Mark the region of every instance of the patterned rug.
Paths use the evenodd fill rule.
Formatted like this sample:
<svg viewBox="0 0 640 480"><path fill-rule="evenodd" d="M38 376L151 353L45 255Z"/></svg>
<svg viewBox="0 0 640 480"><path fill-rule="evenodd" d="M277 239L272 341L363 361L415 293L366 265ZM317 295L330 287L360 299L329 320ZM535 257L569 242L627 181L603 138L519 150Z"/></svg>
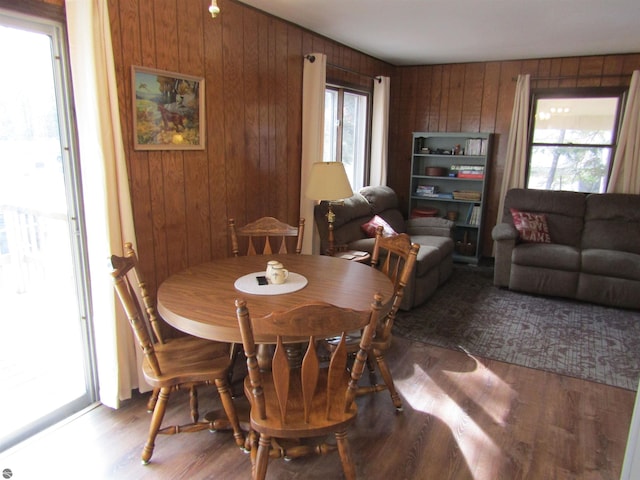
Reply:
<svg viewBox="0 0 640 480"><path fill-rule="evenodd" d="M462 350L474 355L632 390L637 390L640 373L640 312L612 308L569 300L523 294L495 287L492 283L493 271L488 267L456 266L451 278L423 305L408 312L399 312L394 327L394 333L402 337L450 349Z"/></svg>

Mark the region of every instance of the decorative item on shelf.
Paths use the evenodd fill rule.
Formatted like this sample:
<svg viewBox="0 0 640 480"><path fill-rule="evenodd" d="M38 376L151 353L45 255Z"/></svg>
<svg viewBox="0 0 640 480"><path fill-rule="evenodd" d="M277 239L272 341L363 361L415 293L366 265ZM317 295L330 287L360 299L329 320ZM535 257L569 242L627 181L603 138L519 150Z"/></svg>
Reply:
<svg viewBox="0 0 640 480"><path fill-rule="evenodd" d="M456 252L462 255L467 256L471 256L475 255L475 251L476 247L474 243L468 240L468 233L465 231L464 236L462 241L456 241L455 248Z"/></svg>
<svg viewBox="0 0 640 480"><path fill-rule="evenodd" d="M426 167L425 170L425 175L430 176L445 176L447 175L447 171L445 168L441 167Z"/></svg>
<svg viewBox="0 0 640 480"><path fill-rule="evenodd" d="M328 240L329 244L327 253L332 256L334 252L334 229L333 224L335 220L335 215L332 209L333 206L343 204L345 198L349 198L353 195L353 191L349 182L344 166L341 162L317 162L312 164L312 168L309 176L309 180L306 192L306 196L312 200L327 201L328 205L327 219L329 232Z"/></svg>
<svg viewBox="0 0 640 480"><path fill-rule="evenodd" d="M457 211L448 211L446 215L446 218L452 221L457 221L459 215Z"/></svg>
<svg viewBox="0 0 640 480"><path fill-rule="evenodd" d="M453 192L453 199L457 200L480 201L481 197L481 192L477 191L457 191L457 190Z"/></svg>
<svg viewBox="0 0 640 480"><path fill-rule="evenodd" d="M432 217L436 217L439 213L438 209L432 208L413 208L411 212L410 218Z"/></svg>

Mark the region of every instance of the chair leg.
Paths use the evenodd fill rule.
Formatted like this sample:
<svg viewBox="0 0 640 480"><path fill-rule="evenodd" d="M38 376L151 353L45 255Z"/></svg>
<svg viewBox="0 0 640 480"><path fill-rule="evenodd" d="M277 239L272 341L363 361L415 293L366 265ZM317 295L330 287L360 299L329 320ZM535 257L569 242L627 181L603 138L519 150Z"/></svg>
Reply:
<svg viewBox="0 0 640 480"><path fill-rule="evenodd" d="M375 370L375 365L373 359L370 354L368 355L366 360L369 373L369 380L372 385L377 383L377 380Z"/></svg>
<svg viewBox="0 0 640 480"><path fill-rule="evenodd" d="M190 408L192 421L194 424L198 422L199 416L198 395L197 388L194 386L189 387Z"/></svg>
<svg viewBox="0 0 640 480"><path fill-rule="evenodd" d="M240 426L239 421L228 383L225 378L215 380L216 386L222 402L224 410L233 430L236 443L239 447L244 448L245 438Z"/></svg>
<svg viewBox="0 0 640 480"><path fill-rule="evenodd" d="M168 387L160 390L153 412L149 430L148 438L143 450L141 459L143 464L148 464L153 452L155 443L155 439L161 426L170 394L172 388Z"/></svg>
<svg viewBox="0 0 640 480"><path fill-rule="evenodd" d="M269 454L271 446L271 437L263 434L260 434L258 449L255 459L255 463L252 467L253 472L253 480L265 480L269 459Z"/></svg>
<svg viewBox="0 0 640 480"><path fill-rule="evenodd" d="M345 478L347 480L355 480L356 478L355 466L353 460L350 445L346 435L346 431L342 431L335 433L336 440Z"/></svg>
<svg viewBox="0 0 640 480"><path fill-rule="evenodd" d="M153 390L147 403L147 411L148 413L152 413L155 407L158 397L160 391L161 390L157 388L153 389Z"/></svg>
<svg viewBox="0 0 640 480"><path fill-rule="evenodd" d="M374 350L374 353L378 367L388 390L391 396L392 401L397 411L403 411L402 401L399 395L396 390L391 373L386 362L384 358L384 354L379 350Z"/></svg>

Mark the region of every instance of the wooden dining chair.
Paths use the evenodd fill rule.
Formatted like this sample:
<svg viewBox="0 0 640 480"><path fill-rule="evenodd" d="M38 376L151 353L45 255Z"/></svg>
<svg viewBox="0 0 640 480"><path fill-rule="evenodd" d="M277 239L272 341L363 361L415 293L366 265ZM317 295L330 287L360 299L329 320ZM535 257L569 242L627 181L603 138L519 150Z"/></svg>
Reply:
<svg viewBox="0 0 640 480"><path fill-rule="evenodd" d="M152 456L157 435L199 431L205 429L216 430L232 429L236 444L243 449L245 440L240 426L231 395L227 378L232 359L231 344L210 341L189 335L167 339L159 333L154 341L151 333L156 331L149 320L149 309L155 316L155 307L142 296L146 308L143 312L130 276L135 277L136 256L129 244L124 258L113 254L111 258L114 286L136 338L144 354L142 369L145 379L158 395L154 403L148 437L142 453L142 464L147 464ZM190 397L191 423L178 426L161 426L170 394L178 390L187 390ZM215 383L227 418L199 421L197 392L196 387Z"/></svg>
<svg viewBox="0 0 640 480"><path fill-rule="evenodd" d="M415 266L420 245L413 243L408 235L403 233L385 237L381 226L376 229L375 243L371 260L371 268L378 268L389 277L394 284L394 295L391 309L388 314L379 320L372 344L372 350L367 359L367 363L370 373L370 385L358 387L358 395L363 395L388 390L397 412L403 410L401 398L396 390L390 370L384 357L384 353L389 349L392 343L392 330L397 312L401 304L405 288L410 279ZM359 339L357 335L350 335L347 342L347 350L351 353L357 352ZM377 383L375 372L376 364L384 382L382 385ZM326 340L330 351L335 350L336 338Z"/></svg>
<svg viewBox="0 0 640 480"><path fill-rule="evenodd" d="M248 375L245 380L245 393L250 402L251 448L252 476L254 480L265 478L272 447L272 439L309 439L334 433L345 478L351 480L356 478L355 468L347 436L347 428L356 419L357 407L354 401L357 389L357 382L362 374L381 305L381 295L375 294L370 311L359 312L323 303L306 304L284 312L274 312L257 322L252 321L246 302L240 299L236 300L237 315L247 361ZM269 370L261 370L258 365L257 352L255 340L266 336L278 338ZM301 367L291 368L284 345L288 341L303 341L308 342ZM346 332L364 327L355 361L349 373L347 367ZM322 363L317 340L330 335L340 335L342 339L337 345L328 365ZM318 445L306 447L310 453L324 454L335 451L336 447L322 442Z"/></svg>
<svg viewBox="0 0 640 480"><path fill-rule="evenodd" d="M266 255L274 253L288 253L287 242L287 238L296 237L295 253L300 254L302 249L305 219L300 217L298 227L292 226L273 217L263 217L242 227L237 227L233 218L229 218L228 225L231 238L232 250L235 257L240 255L239 237L245 237L247 242L246 255L256 255L261 254Z"/></svg>

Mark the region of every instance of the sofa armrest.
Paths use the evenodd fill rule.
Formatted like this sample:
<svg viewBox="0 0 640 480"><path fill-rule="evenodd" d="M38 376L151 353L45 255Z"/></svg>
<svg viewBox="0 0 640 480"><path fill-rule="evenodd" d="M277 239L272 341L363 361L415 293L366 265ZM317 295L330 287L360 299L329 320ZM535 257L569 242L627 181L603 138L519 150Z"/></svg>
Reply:
<svg viewBox="0 0 640 480"><path fill-rule="evenodd" d="M507 241L511 240L516 241L519 235L517 229L513 225L506 223L499 223L493 228L492 233L492 237L494 241Z"/></svg>
<svg viewBox="0 0 640 480"><path fill-rule="evenodd" d="M495 226L492 231L492 237L495 243L494 274L494 285L502 287L508 287L510 278L512 252L518 240L518 232L513 225L506 223L500 223Z"/></svg>
<svg viewBox="0 0 640 480"><path fill-rule="evenodd" d="M419 217L407 220L406 225L407 233L410 235L427 235L447 237L452 237L452 233L456 222L447 219L434 217Z"/></svg>

